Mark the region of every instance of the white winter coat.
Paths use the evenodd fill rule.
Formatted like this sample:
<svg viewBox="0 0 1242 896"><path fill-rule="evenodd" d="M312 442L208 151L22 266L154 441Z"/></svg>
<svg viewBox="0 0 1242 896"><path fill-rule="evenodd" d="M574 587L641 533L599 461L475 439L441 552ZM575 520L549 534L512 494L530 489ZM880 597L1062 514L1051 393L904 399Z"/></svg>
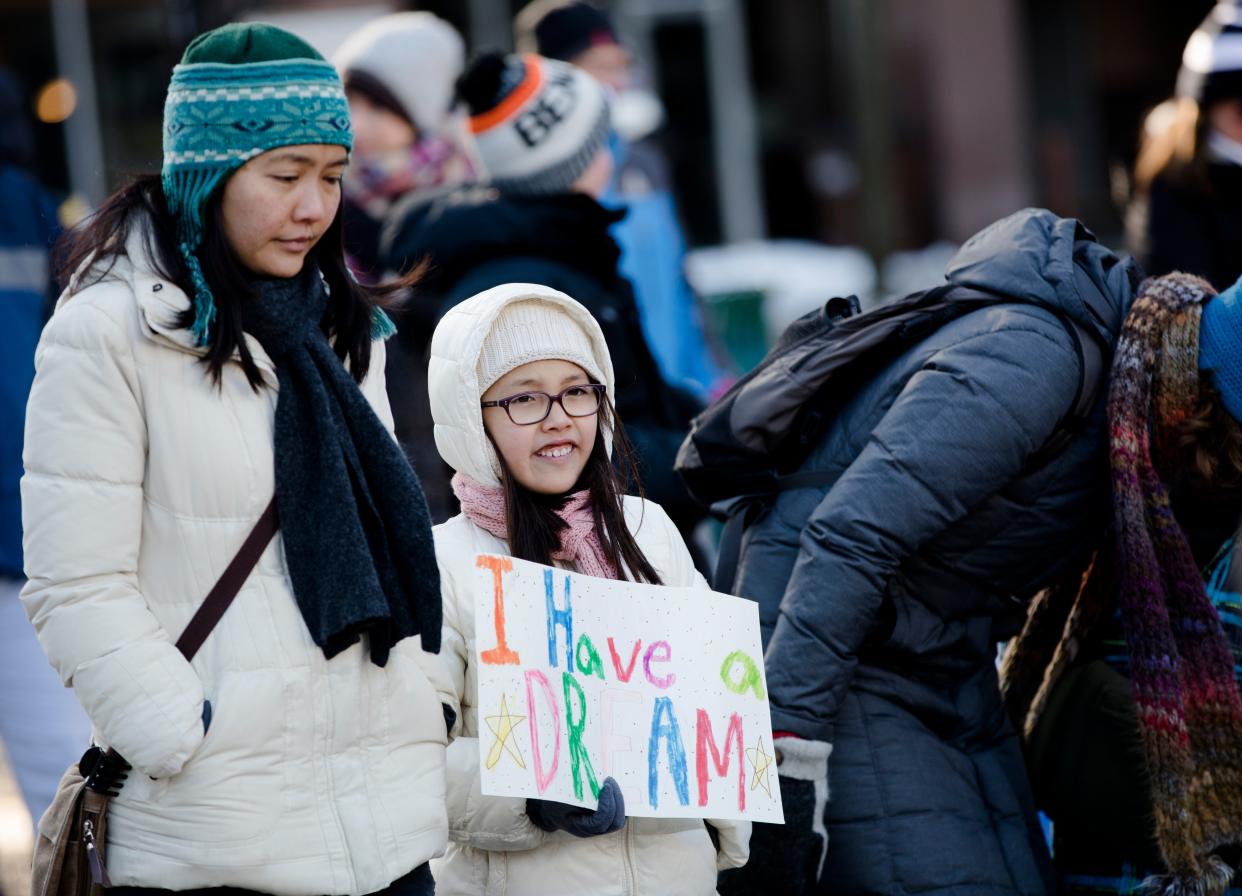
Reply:
<svg viewBox="0 0 1242 896"><path fill-rule="evenodd" d="M40 341L28 410L22 488L27 584L21 596L47 655L92 719L96 743L115 748L135 766L109 813L107 861L113 884L179 889L231 886L290 896L373 893L443 850L446 840L444 777L446 732L440 703L456 706L439 659L422 651L416 637L398 643L384 669L373 664L363 642L327 661L305 627L291 588L279 533L191 664L172 645L274 494L273 425L278 386L271 360L254 340L248 345L267 387L255 394L237 362L226 364L219 391L207 376L189 333L174 322L190 300L177 286L153 273L136 226L109 277L60 302ZM377 342L363 391L390 431L392 423L384 386L384 350ZM206 737L201 715L205 696L214 709Z"/></svg>
<svg viewBox="0 0 1242 896"><path fill-rule="evenodd" d="M701 820L629 818L623 830L599 837L578 838L562 831L546 833L532 824L525 812L525 799L481 796L479 768L476 655L472 583L476 553L507 554L508 545L459 514L434 529L443 593L444 621L442 656L449 668L462 710L448 752L449 849L444 858L433 863L438 896L462 894L504 894L508 896L544 896L551 892L655 896L701 896L714 893L718 869L742 866L748 857L749 822L714 821L722 840L718 855ZM585 309L561 293L542 286L511 284L486 291L451 310L434 334L428 379L438 449L450 466L484 484L499 485L495 453L483 430L475 365L491 322L507 302L536 296L562 305L590 335L611 393L613 372L603 334ZM658 504L626 497L626 520L640 547L666 585L710 589L695 568L678 530Z"/></svg>

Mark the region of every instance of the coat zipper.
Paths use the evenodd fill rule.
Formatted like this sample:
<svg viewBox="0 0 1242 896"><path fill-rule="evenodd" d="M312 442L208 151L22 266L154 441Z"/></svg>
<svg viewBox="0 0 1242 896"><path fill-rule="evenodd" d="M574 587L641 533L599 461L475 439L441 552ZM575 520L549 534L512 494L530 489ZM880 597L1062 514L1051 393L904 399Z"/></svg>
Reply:
<svg viewBox="0 0 1242 896"><path fill-rule="evenodd" d="M326 709L327 723L324 735L324 770L328 793L328 805L339 839L339 843L349 881L348 885L352 891L357 885L357 874L354 865L354 858L350 851L348 842L337 804L335 778L333 772L332 748L333 733L335 729L335 715L333 711L331 685L325 664L322 673L322 684L326 698Z"/></svg>

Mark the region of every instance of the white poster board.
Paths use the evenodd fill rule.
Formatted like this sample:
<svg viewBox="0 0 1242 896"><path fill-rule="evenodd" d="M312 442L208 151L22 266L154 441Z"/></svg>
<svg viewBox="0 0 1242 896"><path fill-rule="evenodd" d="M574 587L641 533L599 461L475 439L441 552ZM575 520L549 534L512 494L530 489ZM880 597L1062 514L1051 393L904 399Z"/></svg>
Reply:
<svg viewBox="0 0 1242 896"><path fill-rule="evenodd" d="M474 579L480 762L483 794L534 797L593 808L604 777L616 778L624 796L627 816L694 817L783 822L763 666L757 604L747 600L699 590L655 586L590 577L508 557L478 555Z"/></svg>

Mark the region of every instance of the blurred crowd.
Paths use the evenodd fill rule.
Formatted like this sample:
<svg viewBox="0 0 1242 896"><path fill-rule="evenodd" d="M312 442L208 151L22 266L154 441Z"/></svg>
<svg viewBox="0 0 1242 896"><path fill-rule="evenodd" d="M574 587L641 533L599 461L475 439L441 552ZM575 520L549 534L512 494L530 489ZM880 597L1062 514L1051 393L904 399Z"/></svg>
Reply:
<svg viewBox="0 0 1242 896"><path fill-rule="evenodd" d="M27 172L34 148L24 87L0 70L0 737L34 821L89 742L126 747L133 805L122 808L111 852L128 895L230 886L230 893L544 892L574 873L585 893L1242 893L1242 585L1232 564L1242 517L1242 11L1222 1L1189 40L1173 94L1146 117L1127 204L1128 252L1103 247L1086 223L1016 210L959 248L890 310L822 310L849 288L822 282L815 308L775 345L743 360L724 352L687 277L687 245L661 148L658 100L633 88L633 55L604 8L580 0L536 0L513 23L518 53L467 55L461 35L429 11L371 20L343 42L329 61L253 25L190 46L178 71L311 62L330 97L343 92L347 118L316 108L315 128L276 138L263 124L219 147L190 140L199 111L166 120L163 175L131 183L62 239L60 201ZM372 856L350 838L376 824L358 805L345 809L335 853L300 873L295 835L226 857L229 825L266 827L257 808L182 827L163 779L190 776L214 705L241 698L240 664L260 708L267 688L293 718L349 693L388 694L372 664L415 677L442 732L408 743L358 722L357 741L322 748L334 758L352 751L417 756L420 770L445 740L478 737L470 689L474 623L451 620L453 565L470 546L566 564L593 574L705 589L704 578L759 603L787 824L747 826L627 820L607 785L595 814L531 799L516 810L477 789L477 743L473 770L448 746L448 796L421 779ZM286 552L255 576L288 577L280 604L251 616L253 638L201 685L170 643L246 531L254 489L277 491ZM330 206L316 276L301 267L316 237L283 236L293 269L254 249L240 221L262 221L267 185L240 198L242 174L280 148L312 144ZM512 467L509 426L566 428L539 450L581 448L581 419L597 419L604 456L562 483L535 488ZM742 494L701 436L714 418L751 448L777 484L768 495ZM94 321L64 311L112 280L136 291L143 317ZM308 323L255 317L229 298L237 283L271 305L310 295L321 313ZM358 568L373 576L389 605L325 609L324 591ZM443 589L417 588L394 544L439 565ZM777 454L757 419L799 387ZM242 484L217 455L263 455L265 472ZM325 525L335 494L359 506L356 531ZM862 352L840 334L881 333L860 360L817 381L847 351ZM524 364L569 364L568 378L513 379ZM624 494L642 494L661 531L631 521ZM745 531L727 552L708 507ZM409 465L371 449L382 422ZM822 339L821 367L780 362ZM167 358L170 346L203 365L202 384ZM719 489L687 488L686 467L701 464ZM177 583L178 598L156 609L149 583ZM286 761L237 748L258 782L264 763ZM435 665L442 589L447 674ZM200 768L203 790L248 797ZM181 384L173 397L149 395L151 377ZM448 813L442 838L413 813ZM235 445L218 407L241 408ZM340 673L362 630L372 646ZM316 665L335 670L315 685L297 677ZM416 516L400 512L400 496L421 494ZM255 397L279 381L281 403Z"/></svg>

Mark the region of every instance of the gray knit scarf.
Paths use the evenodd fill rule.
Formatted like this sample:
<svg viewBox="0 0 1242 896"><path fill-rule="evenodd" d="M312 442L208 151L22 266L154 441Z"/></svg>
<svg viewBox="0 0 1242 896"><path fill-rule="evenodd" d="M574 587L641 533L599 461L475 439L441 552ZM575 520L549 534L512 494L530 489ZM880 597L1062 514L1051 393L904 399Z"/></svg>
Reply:
<svg viewBox="0 0 1242 896"><path fill-rule="evenodd" d="M297 278L254 280L259 297L242 304L243 328L261 344L274 363L279 384L274 435L276 499L289 575L301 614L316 644L331 658L367 635L373 663L384 666L392 646L408 636L421 635L423 649L438 653L441 627L441 598L428 510L415 473L326 338L320 326L327 304L327 289L315 265L309 262Z"/></svg>

